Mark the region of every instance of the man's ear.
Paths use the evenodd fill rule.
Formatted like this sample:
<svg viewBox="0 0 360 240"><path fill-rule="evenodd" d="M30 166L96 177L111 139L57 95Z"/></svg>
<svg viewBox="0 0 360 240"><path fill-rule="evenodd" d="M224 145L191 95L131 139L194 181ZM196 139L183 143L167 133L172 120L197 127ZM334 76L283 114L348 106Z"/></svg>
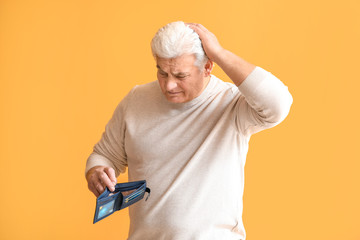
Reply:
<svg viewBox="0 0 360 240"><path fill-rule="evenodd" d="M210 76L211 72L213 68L213 63L209 58L204 67L204 76L206 77Z"/></svg>

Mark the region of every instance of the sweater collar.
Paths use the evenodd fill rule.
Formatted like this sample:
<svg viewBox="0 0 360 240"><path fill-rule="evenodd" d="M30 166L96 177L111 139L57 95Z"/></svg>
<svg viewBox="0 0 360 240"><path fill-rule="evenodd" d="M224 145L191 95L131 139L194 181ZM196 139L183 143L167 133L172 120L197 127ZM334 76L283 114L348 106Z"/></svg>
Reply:
<svg viewBox="0 0 360 240"><path fill-rule="evenodd" d="M170 108L177 109L179 110L191 108L193 106L201 102L208 97L215 84L215 78L217 78L213 75L211 75L210 79L207 85L200 95L190 101L183 103L177 103L169 102L161 91L159 84L159 89L162 95L162 98Z"/></svg>

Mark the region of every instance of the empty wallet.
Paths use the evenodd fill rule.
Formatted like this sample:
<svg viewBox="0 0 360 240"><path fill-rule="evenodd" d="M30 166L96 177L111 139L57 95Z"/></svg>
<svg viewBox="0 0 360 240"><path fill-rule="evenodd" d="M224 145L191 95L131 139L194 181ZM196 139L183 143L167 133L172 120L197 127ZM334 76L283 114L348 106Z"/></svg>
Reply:
<svg viewBox="0 0 360 240"><path fill-rule="evenodd" d="M125 208L137 202L143 198L146 191L148 194L146 201L150 195L150 189L146 185L146 180L141 181L130 182L124 183L119 183L115 185L115 190L112 192L106 187L105 191L97 198L95 214L94 218L93 223L95 223L109 216L115 212Z"/></svg>

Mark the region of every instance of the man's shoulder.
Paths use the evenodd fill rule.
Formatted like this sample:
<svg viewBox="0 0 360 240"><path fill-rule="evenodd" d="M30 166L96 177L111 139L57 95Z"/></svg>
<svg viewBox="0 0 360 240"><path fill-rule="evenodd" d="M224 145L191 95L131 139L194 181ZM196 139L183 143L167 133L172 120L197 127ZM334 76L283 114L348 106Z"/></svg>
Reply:
<svg viewBox="0 0 360 240"><path fill-rule="evenodd" d="M153 82L144 83L146 84L137 85L134 87L132 91L137 93L140 92L140 93L145 92L150 92L157 91L159 90L159 86L157 81L151 81Z"/></svg>
<svg viewBox="0 0 360 240"><path fill-rule="evenodd" d="M146 96L158 93L159 91L159 86L157 81L153 81L144 84L136 85L131 89L128 95L132 98L142 96Z"/></svg>
<svg viewBox="0 0 360 240"><path fill-rule="evenodd" d="M214 88L215 86L216 91L222 92L226 92L229 91L233 94L239 93L239 91L238 87L234 84L230 82L227 82L222 80L216 76L215 75L211 75L213 83Z"/></svg>
<svg viewBox="0 0 360 240"><path fill-rule="evenodd" d="M153 81L151 82L134 86L131 90L128 95L128 101L129 103L149 101L150 100L154 100L158 98L161 93L161 91L157 81Z"/></svg>

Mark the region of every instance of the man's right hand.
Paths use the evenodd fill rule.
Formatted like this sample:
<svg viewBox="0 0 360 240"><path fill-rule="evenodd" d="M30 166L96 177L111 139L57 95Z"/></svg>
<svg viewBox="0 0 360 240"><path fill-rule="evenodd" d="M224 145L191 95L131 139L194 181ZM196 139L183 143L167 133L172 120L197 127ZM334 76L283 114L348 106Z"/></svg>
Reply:
<svg viewBox="0 0 360 240"><path fill-rule="evenodd" d="M110 191L114 191L115 190L115 186L117 182L114 169L110 167L100 166L96 166L92 168L87 172L86 177L88 183L88 187L91 192L93 192L96 197L97 197L102 193L104 192L106 186L107 187L108 187Z"/></svg>

